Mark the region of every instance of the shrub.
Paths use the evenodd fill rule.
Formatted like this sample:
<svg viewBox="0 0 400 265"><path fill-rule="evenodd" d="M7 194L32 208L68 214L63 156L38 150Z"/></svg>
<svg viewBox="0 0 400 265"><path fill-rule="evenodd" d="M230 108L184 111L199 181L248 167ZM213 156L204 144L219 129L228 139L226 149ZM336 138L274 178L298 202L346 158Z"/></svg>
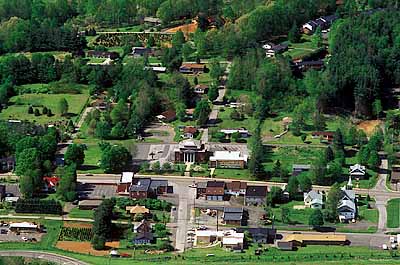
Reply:
<svg viewBox="0 0 400 265"><path fill-rule="evenodd" d="M34 112L35 117L36 116L40 116L41 115L39 109L35 109Z"/></svg>
<svg viewBox="0 0 400 265"><path fill-rule="evenodd" d="M28 108L28 114L33 114L34 112L33 108L34 107L30 106Z"/></svg>
<svg viewBox="0 0 400 265"><path fill-rule="evenodd" d="M105 247L106 239L104 237L96 235L94 235L92 241L92 245L95 250L103 250Z"/></svg>
<svg viewBox="0 0 400 265"><path fill-rule="evenodd" d="M47 107L43 107L42 113L44 114L42 115L47 115L48 111Z"/></svg>
<svg viewBox="0 0 400 265"><path fill-rule="evenodd" d="M29 213L50 214L56 214L61 215L62 213L62 208L61 203L55 200L43 200L35 198L36 199L19 199L16 204L15 211L17 213Z"/></svg>

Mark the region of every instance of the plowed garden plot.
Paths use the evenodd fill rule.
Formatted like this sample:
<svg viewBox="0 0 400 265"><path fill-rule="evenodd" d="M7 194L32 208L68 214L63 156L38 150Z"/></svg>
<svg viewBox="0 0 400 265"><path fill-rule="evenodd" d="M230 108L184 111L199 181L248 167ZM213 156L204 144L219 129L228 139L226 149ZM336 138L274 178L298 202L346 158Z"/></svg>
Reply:
<svg viewBox="0 0 400 265"><path fill-rule="evenodd" d="M58 241L56 245L57 248L68 251L80 253L84 254L88 254L98 256L102 256L109 255L110 250L114 248L118 248L119 246L119 241L117 241L107 242L106 245L107 249L105 250L100 251L96 250L93 249L90 242L86 242L66 241Z"/></svg>
<svg viewBox="0 0 400 265"><path fill-rule="evenodd" d="M82 223L68 222L64 222L63 227L74 228L87 228L91 229L93 226L92 224L88 223Z"/></svg>

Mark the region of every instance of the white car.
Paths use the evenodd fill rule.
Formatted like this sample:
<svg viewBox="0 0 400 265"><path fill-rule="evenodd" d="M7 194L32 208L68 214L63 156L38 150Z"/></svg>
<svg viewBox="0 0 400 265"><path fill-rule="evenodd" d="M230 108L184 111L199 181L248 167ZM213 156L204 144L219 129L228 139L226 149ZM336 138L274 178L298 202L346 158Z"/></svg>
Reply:
<svg viewBox="0 0 400 265"><path fill-rule="evenodd" d="M197 188L197 184L192 184L187 187L193 188Z"/></svg>
<svg viewBox="0 0 400 265"><path fill-rule="evenodd" d="M207 227L203 225L199 227L198 230L207 230Z"/></svg>
<svg viewBox="0 0 400 265"><path fill-rule="evenodd" d="M28 238L23 236L23 237L20 238L24 241L28 241Z"/></svg>
<svg viewBox="0 0 400 265"><path fill-rule="evenodd" d="M390 239L390 243L395 243L396 241L394 236L391 236Z"/></svg>
<svg viewBox="0 0 400 265"><path fill-rule="evenodd" d="M396 248L397 250L397 244L393 243L392 245L391 243L391 249L395 250Z"/></svg>

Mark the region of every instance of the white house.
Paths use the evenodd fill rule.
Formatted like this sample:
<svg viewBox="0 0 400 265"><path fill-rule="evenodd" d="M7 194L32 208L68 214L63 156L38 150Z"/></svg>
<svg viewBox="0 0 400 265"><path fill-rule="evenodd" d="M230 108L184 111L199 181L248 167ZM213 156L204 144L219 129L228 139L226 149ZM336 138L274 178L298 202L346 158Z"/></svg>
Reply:
<svg viewBox="0 0 400 265"><path fill-rule="evenodd" d="M240 151L215 151L213 157L212 155L209 159L210 163L210 167L215 168L241 168L241 169L245 168L247 164L248 157L247 155L243 155Z"/></svg>
<svg viewBox="0 0 400 265"><path fill-rule="evenodd" d="M320 193L313 190L309 191L311 192L305 193L304 194L304 203L306 207L316 209L322 209L323 205L323 195Z"/></svg>
<svg viewBox="0 0 400 265"><path fill-rule="evenodd" d="M245 195L246 193L247 183L245 182L237 181L227 182L226 185L225 194L235 196Z"/></svg>
<svg viewBox="0 0 400 265"><path fill-rule="evenodd" d="M350 176L354 176L358 178L361 178L365 176L366 172L366 167L359 164L355 164L354 166L350 166L349 172Z"/></svg>
<svg viewBox="0 0 400 265"><path fill-rule="evenodd" d="M223 133L228 137L232 137L230 136L234 133L239 133L241 137L246 138L250 136L250 134L248 130L243 128L239 128L237 129L222 129L219 131Z"/></svg>
<svg viewBox="0 0 400 265"><path fill-rule="evenodd" d="M340 222L347 222L355 220L355 219L357 215L357 205L356 196L354 190L352 190L352 187L351 176L346 186L344 186L341 190L341 199L339 203L338 209L339 217Z"/></svg>
<svg viewBox="0 0 400 265"><path fill-rule="evenodd" d="M122 172L122 174L120 180L120 184L123 184L132 183L132 179L134 178L134 173L132 172Z"/></svg>

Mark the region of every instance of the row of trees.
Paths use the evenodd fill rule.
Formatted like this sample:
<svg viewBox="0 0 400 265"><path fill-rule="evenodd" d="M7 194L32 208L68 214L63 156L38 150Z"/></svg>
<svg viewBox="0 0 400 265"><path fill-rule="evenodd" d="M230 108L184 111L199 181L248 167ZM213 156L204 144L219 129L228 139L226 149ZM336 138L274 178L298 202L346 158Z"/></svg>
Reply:
<svg viewBox="0 0 400 265"><path fill-rule="evenodd" d="M92 239L92 245L94 249L99 250L104 250L106 241L109 237L110 238L112 227L113 209L115 205L115 199L113 198L111 199L104 199L97 209L96 209L94 213L93 232L94 235Z"/></svg>

